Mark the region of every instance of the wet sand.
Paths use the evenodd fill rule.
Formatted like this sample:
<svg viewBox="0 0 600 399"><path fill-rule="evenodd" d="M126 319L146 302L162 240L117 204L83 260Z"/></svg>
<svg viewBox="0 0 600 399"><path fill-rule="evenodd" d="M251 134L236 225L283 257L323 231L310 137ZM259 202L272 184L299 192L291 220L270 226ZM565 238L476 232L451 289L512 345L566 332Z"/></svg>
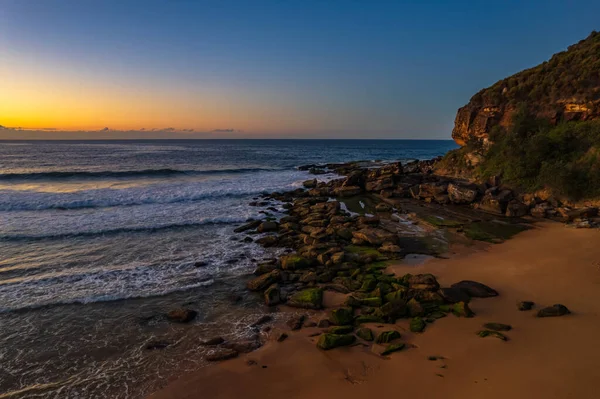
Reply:
<svg viewBox="0 0 600 399"><path fill-rule="evenodd" d="M407 320L401 320L393 327L402 332L403 341L415 346L382 359L368 347L360 345L323 352L315 347L316 338L308 336L320 329L306 328L293 333L283 342L270 342L258 351L183 376L150 397L154 399L231 398L360 398L386 396L420 398L597 398L596 385L600 378L600 346L597 341L600 330L600 230L576 230L557 223L544 223L502 244L456 249L450 259L433 259L422 265L394 265L389 268L398 274L434 273L443 287L464 279L480 281L499 291L499 297L473 300L471 306L477 317L467 319L450 316L430 324L422 335L409 333ZM475 334L486 321L512 324L513 330L506 333L510 341L504 342L494 338L480 338ZM535 318L537 309L556 303L565 304L573 314L556 318ZM521 312L516 309L517 300L530 300L537 303L533 311ZM431 356L444 357L437 360L427 360Z"/></svg>

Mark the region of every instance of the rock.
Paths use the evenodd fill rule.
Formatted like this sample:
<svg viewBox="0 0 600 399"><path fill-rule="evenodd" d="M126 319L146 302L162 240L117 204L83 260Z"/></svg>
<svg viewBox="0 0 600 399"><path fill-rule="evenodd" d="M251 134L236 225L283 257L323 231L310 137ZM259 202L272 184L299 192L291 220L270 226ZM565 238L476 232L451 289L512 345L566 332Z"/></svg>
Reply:
<svg viewBox="0 0 600 399"><path fill-rule="evenodd" d="M343 187L339 187L334 190L334 194L339 197L345 198L354 196L359 195L362 191L361 187L355 186L345 186Z"/></svg>
<svg viewBox="0 0 600 399"><path fill-rule="evenodd" d="M486 330L482 330L475 333L480 337L484 338L489 336L497 338L503 341L508 341L508 337L501 333L497 331Z"/></svg>
<svg viewBox="0 0 600 399"><path fill-rule="evenodd" d="M205 360L212 362L225 360L237 357L239 354L238 352L232 349L224 348L218 348L212 353L206 356Z"/></svg>
<svg viewBox="0 0 600 399"><path fill-rule="evenodd" d="M555 304L555 305L541 309L537 314L537 317L556 317L566 315L571 313L567 307L561 304Z"/></svg>
<svg viewBox="0 0 600 399"><path fill-rule="evenodd" d="M278 284L273 284L266 289L264 293L265 304L268 306L273 306L279 304L281 301L281 292Z"/></svg>
<svg viewBox="0 0 600 399"><path fill-rule="evenodd" d="M201 342L200 345L207 346L214 346L219 345L225 342L225 341L222 337L218 336L220 337L214 337L205 341Z"/></svg>
<svg viewBox="0 0 600 399"><path fill-rule="evenodd" d="M281 342L288 338L288 334L280 331L276 334L275 338L277 342Z"/></svg>
<svg viewBox="0 0 600 399"><path fill-rule="evenodd" d="M354 317L352 308L340 308L331 311L330 320L333 324L340 326L345 325L350 325L354 322Z"/></svg>
<svg viewBox="0 0 600 399"><path fill-rule="evenodd" d="M344 326L338 326L330 328L327 332L333 334L341 335L342 334L348 334L352 332L354 328L350 325L346 325Z"/></svg>
<svg viewBox="0 0 600 399"><path fill-rule="evenodd" d="M356 330L356 335L360 338L364 340L369 342L374 340L374 336L372 330L368 328L364 327L363 327Z"/></svg>
<svg viewBox="0 0 600 399"><path fill-rule="evenodd" d="M295 315L289 318L286 323L291 329L292 330L297 330L301 329L304 321L306 317L305 315Z"/></svg>
<svg viewBox="0 0 600 399"><path fill-rule="evenodd" d="M455 316L460 317L465 317L469 318L474 316L475 315L466 302L457 302L459 303L455 303L452 307L452 312Z"/></svg>
<svg viewBox="0 0 600 399"><path fill-rule="evenodd" d="M257 349L261 347L261 343L257 340L248 340L236 342L225 342L221 347L234 350L239 353L248 353Z"/></svg>
<svg viewBox="0 0 600 399"><path fill-rule="evenodd" d="M276 269L276 264L273 262L264 262L266 263L261 263L257 265L255 271L254 269L254 274L257 275L262 275L271 272Z"/></svg>
<svg viewBox="0 0 600 399"><path fill-rule="evenodd" d="M261 291L265 289L273 284L277 282L281 279L281 272L278 270L274 270L270 272L259 276L247 282L247 288L251 291Z"/></svg>
<svg viewBox="0 0 600 399"><path fill-rule="evenodd" d="M519 311L528 311L532 309L535 304L534 302L530 301L520 301L518 302L517 303L517 307Z"/></svg>
<svg viewBox="0 0 600 399"><path fill-rule="evenodd" d="M437 291L439 288L439 284L434 276L430 274L419 274L408 277L407 281L411 290L420 290Z"/></svg>
<svg viewBox="0 0 600 399"><path fill-rule="evenodd" d="M410 316L412 317L421 316L424 314L424 310L422 306L416 299L412 298L407 303L407 308Z"/></svg>
<svg viewBox="0 0 600 399"><path fill-rule="evenodd" d="M376 212L388 213L393 211L391 210L393 210L391 206L385 203L379 203L378 205L377 203L376 209L375 207Z"/></svg>
<svg viewBox="0 0 600 399"><path fill-rule="evenodd" d="M163 349L171 345L171 343L167 341L159 340L154 340L156 341L151 341L146 344L145 349L148 350L152 350Z"/></svg>
<svg viewBox="0 0 600 399"><path fill-rule="evenodd" d="M256 240L256 243L262 246L263 247L267 248L275 246L278 242L278 238L276 236L272 235L267 235Z"/></svg>
<svg viewBox="0 0 600 399"><path fill-rule="evenodd" d="M450 287L460 289L466 292L469 296L478 298L482 298L498 296L498 292L491 288L481 283L473 281L468 280L464 280L454 284Z"/></svg>
<svg viewBox="0 0 600 399"><path fill-rule="evenodd" d="M351 335L345 335L331 334L327 333L322 335L321 335L317 343L317 347L324 350L329 350L338 347L352 345L355 341L355 336Z"/></svg>
<svg viewBox="0 0 600 399"><path fill-rule="evenodd" d="M234 230L235 233L238 233L257 228L261 223L261 221L260 220L256 220L245 224L235 229Z"/></svg>
<svg viewBox="0 0 600 399"><path fill-rule="evenodd" d="M411 320L410 325L410 331L413 332L421 332L425 329L426 325L425 321L420 317L415 317Z"/></svg>
<svg viewBox="0 0 600 399"><path fill-rule="evenodd" d="M200 268L198 267L204 267L209 265L209 263L205 261L198 261L194 263L194 267Z"/></svg>
<svg viewBox="0 0 600 399"><path fill-rule="evenodd" d="M289 306L310 309L322 309L323 291L321 288L311 288L295 293L288 299L287 303Z"/></svg>
<svg viewBox="0 0 600 399"><path fill-rule="evenodd" d="M310 260L298 255L288 255L280 257L281 265L282 270L296 270L305 268L310 267L312 263Z"/></svg>
<svg viewBox="0 0 600 399"><path fill-rule="evenodd" d="M434 182L424 183L419 185L418 197L423 198L433 198L437 196L445 194L447 191L448 186L446 183Z"/></svg>
<svg viewBox="0 0 600 399"><path fill-rule="evenodd" d="M395 238L392 234L384 230L375 228L367 227L369 228L364 228L357 231L353 231L352 234L353 238L360 242L368 243L372 245L378 246L382 245L386 241L394 242Z"/></svg>
<svg viewBox="0 0 600 399"><path fill-rule="evenodd" d="M379 249L379 251L389 253L400 253L403 251L402 250L399 246L392 243L384 243Z"/></svg>
<svg viewBox="0 0 600 399"><path fill-rule="evenodd" d="M305 188L312 188L316 187L317 183L317 179L313 179L311 180L307 180L302 183Z"/></svg>
<svg viewBox="0 0 600 399"><path fill-rule="evenodd" d="M256 327L264 324L269 322L273 320L273 317L269 315L263 315L255 322L250 325L252 327Z"/></svg>
<svg viewBox="0 0 600 399"><path fill-rule="evenodd" d="M278 223L270 221L265 221L260 224L257 229L258 232L261 233L276 231L277 231L278 227L279 227Z"/></svg>
<svg viewBox="0 0 600 399"><path fill-rule="evenodd" d="M382 323L385 321L380 317L372 315L360 315L355 318L355 325L358 325L366 323Z"/></svg>
<svg viewBox="0 0 600 399"><path fill-rule="evenodd" d="M400 333L398 331L394 330L387 330L389 331L384 331L382 332L377 336L376 343L380 344L384 343L388 343L392 341L401 337Z"/></svg>
<svg viewBox="0 0 600 399"><path fill-rule="evenodd" d="M463 185L455 183L450 183L447 188L448 196L449 200L454 203L459 204L469 204L475 201L478 194L477 186L473 185Z"/></svg>
<svg viewBox="0 0 600 399"><path fill-rule="evenodd" d="M500 323L496 323L492 322L493 323L486 323L482 326L488 330L499 331L510 331L512 328L512 326L507 324Z"/></svg>
<svg viewBox="0 0 600 399"><path fill-rule="evenodd" d="M386 347L381 353L381 356L385 356L397 351L404 349L405 345L404 343L398 343L394 344L391 344Z"/></svg>
<svg viewBox="0 0 600 399"><path fill-rule="evenodd" d="M523 203L517 200L512 200L507 204L505 216L510 217L521 217L526 216L529 210L529 207Z"/></svg>
<svg viewBox="0 0 600 399"><path fill-rule="evenodd" d="M318 321L317 326L319 328L327 328L331 326L331 322L327 319L322 319Z"/></svg>
<svg viewBox="0 0 600 399"><path fill-rule="evenodd" d="M168 312L166 316L169 321L181 323L187 323L193 320L197 316L197 312L193 310L181 308L182 309L176 309Z"/></svg>
<svg viewBox="0 0 600 399"><path fill-rule="evenodd" d="M449 303L466 302L470 302L470 296L464 290L457 288L440 288L439 293L443 299L445 301Z"/></svg>

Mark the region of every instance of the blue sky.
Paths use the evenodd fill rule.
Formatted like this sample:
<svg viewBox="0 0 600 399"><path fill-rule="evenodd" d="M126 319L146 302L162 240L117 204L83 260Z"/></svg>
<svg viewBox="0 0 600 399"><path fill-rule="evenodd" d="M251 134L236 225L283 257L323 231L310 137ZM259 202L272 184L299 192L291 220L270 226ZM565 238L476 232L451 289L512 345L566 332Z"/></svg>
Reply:
<svg viewBox="0 0 600 399"><path fill-rule="evenodd" d="M196 132L214 131L226 137L449 138L457 108L465 104L474 93L515 72L536 65L600 28L600 1L422 1L418 2L390 1L118 1L0 0L0 73L7 86L0 95L0 126L47 130L48 137L60 137L59 130L95 131L106 127L116 132L142 129L168 132L192 129Z"/></svg>

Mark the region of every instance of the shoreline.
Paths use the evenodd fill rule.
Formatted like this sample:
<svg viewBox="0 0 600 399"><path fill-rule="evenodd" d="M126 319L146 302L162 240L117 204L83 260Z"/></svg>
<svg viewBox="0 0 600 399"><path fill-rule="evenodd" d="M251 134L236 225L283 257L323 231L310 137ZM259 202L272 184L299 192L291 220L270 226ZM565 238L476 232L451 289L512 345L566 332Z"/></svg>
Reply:
<svg viewBox="0 0 600 399"><path fill-rule="evenodd" d="M307 397L343 396L349 398L398 393L415 397L476 397L483 395L488 398L571 397L594 397L590 391L600 373L595 361L600 352L595 343L595 332L600 328L600 248L595 245L600 237L600 231L593 229L568 229L559 223L545 222L503 243L458 253L447 259L432 259L419 266L407 266L396 263L388 268L395 273L433 273L443 285L463 279L473 279L489 285L500 292L498 297L472 300L471 307L477 316L467 319L450 316L437 321L420 334L408 332L408 320L401 320L393 324L410 348L382 358L361 345L324 351L315 348L316 337L309 337L320 329L312 327L291 331L284 325L277 325L290 336L281 343L270 339L262 348L229 361L219 363L181 377L149 397L154 399L214 397L218 398L249 397ZM510 340L505 342L489 337L480 339L476 333L486 321L511 324L514 329L506 333ZM535 318L534 311L555 303L564 303L574 313L565 317ZM518 311L515 303L520 300L530 300L536 303L535 310L527 312ZM427 360L431 356L441 357L436 360Z"/></svg>

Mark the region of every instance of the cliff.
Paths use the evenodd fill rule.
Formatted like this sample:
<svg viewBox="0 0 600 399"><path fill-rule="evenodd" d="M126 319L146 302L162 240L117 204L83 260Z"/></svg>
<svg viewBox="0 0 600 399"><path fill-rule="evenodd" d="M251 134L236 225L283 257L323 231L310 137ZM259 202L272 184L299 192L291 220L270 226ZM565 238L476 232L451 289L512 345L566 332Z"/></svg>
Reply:
<svg viewBox="0 0 600 399"><path fill-rule="evenodd" d="M592 32L587 38L571 46L567 50L556 54L549 60L533 68L525 70L499 81L492 86L482 90L473 96L468 104L459 109L455 121L452 137L461 147L471 140L487 141L493 128L499 126L506 128L510 125L514 112L523 104L534 117L548 120L553 124L563 121L600 119L600 33Z"/></svg>

